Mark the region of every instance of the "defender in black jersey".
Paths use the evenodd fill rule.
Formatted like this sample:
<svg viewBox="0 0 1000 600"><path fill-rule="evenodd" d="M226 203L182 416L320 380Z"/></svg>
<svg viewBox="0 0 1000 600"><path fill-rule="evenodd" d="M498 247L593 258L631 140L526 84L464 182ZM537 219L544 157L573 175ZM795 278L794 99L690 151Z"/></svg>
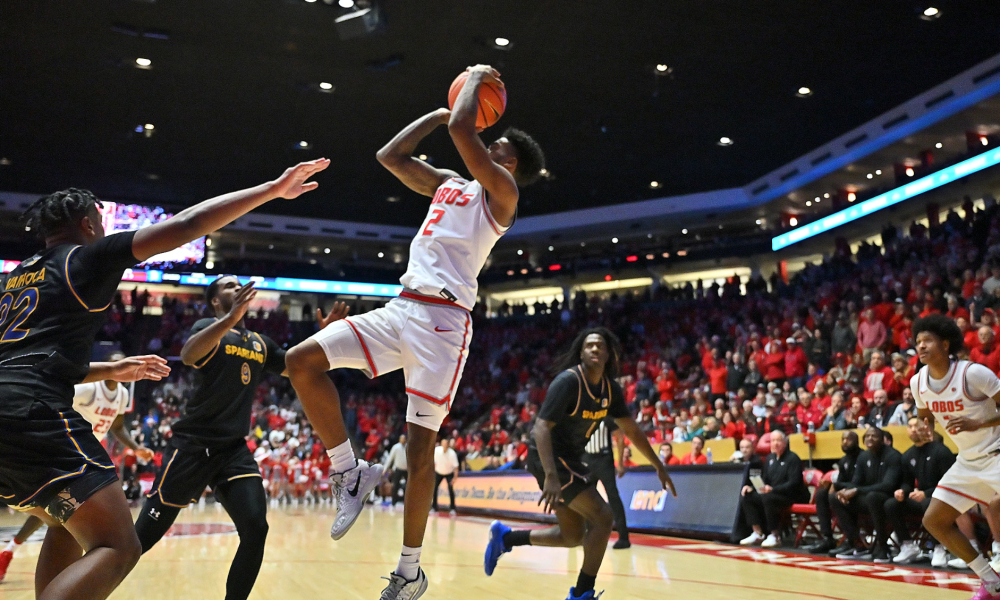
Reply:
<svg viewBox="0 0 1000 600"><path fill-rule="evenodd" d="M18 509L38 516L50 524L35 574L36 596L51 599L105 599L131 570L142 553L124 494L107 454L91 433L92 426L71 408L75 383L105 379L127 380L140 377L157 363L128 364L122 373L112 368L89 368L92 345L125 269L216 230L264 203L278 197L293 198L318 186L305 180L330 164L322 159L291 168L273 182L205 201L164 221L137 231L105 236L97 198L87 190L69 189L38 199L25 214L27 227L44 237L45 248L0 278L0 457L0 499Z"/></svg>
<svg viewBox="0 0 1000 600"><path fill-rule="evenodd" d="M236 526L240 541L227 581L226 600L245 599L253 588L263 557L268 526L266 519L267 502L258 466L246 443L246 437L251 428L251 411L255 392L264 373L285 374L285 351L269 338L245 328L244 316L257 293L252 284L242 285L236 276L223 276L212 282L206 290L206 302L215 309L216 318L202 319L195 323L181 351L182 362L196 369L195 390L186 405L184 414L173 426L173 435L161 469L136 523L136 530L144 553L157 543L171 526L182 508L201 497L207 486L211 487ZM320 328L347 315L346 304L338 303L327 317L318 316Z"/></svg>
<svg viewBox="0 0 1000 600"><path fill-rule="evenodd" d="M487 576L492 574L500 556L516 546L527 545L562 547L584 546L584 560L576 585L571 588L567 600L594 600L594 584L611 533L613 516L610 508L597 491L596 482L581 460L589 437L603 419L610 417L654 467L664 488L676 495L670 475L627 410L622 390L615 380L619 370L620 345L615 335L605 328L593 328L583 331L559 362L561 372L550 385L534 426L528 457L528 470L538 479L546 512L555 511L559 525L544 529L514 531L496 520L491 527L484 563Z"/></svg>

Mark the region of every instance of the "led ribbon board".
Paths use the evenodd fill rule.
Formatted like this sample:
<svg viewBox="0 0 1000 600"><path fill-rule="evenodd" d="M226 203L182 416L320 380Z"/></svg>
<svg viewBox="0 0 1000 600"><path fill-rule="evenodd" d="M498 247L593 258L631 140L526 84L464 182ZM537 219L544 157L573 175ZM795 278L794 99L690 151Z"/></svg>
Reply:
<svg viewBox="0 0 1000 600"><path fill-rule="evenodd" d="M360 295L364 296L397 297L404 288L400 285L375 284L369 283L288 278L268 278L256 276L237 276L244 285L252 280L256 289L295 292ZM128 269L123 274L122 281L142 283L170 283L195 286L207 286L218 277L218 275L166 273L162 271L153 269L144 270L138 269ZM21 262L5 260L0 263L3 273L7 273L14 269Z"/></svg>
<svg viewBox="0 0 1000 600"><path fill-rule="evenodd" d="M992 150L961 162L865 201L808 224L772 238L772 250L776 251L866 216L872 213L904 201L1000 163L1000 150Z"/></svg>

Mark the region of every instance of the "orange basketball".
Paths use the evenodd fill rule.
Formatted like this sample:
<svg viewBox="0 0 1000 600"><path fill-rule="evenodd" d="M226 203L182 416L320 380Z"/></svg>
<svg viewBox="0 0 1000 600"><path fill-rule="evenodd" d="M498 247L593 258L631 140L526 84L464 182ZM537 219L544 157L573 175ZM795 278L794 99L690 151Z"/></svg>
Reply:
<svg viewBox="0 0 1000 600"><path fill-rule="evenodd" d="M483 82L479 90L478 112L476 124L477 130L481 131L493 125L498 121L505 111L507 98L505 89L488 82ZM455 102L467 79L469 72L463 72L454 80L449 89L448 98L449 109L453 109Z"/></svg>

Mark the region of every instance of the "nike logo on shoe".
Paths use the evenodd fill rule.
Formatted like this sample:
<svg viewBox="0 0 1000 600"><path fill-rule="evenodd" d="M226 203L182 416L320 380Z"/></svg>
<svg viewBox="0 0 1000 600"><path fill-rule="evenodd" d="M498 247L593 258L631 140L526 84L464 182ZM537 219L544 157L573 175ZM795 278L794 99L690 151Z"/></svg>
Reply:
<svg viewBox="0 0 1000 600"><path fill-rule="evenodd" d="M448 329L442 329L436 326L435 328L435 332L450 332L454 330Z"/></svg>
<svg viewBox="0 0 1000 600"><path fill-rule="evenodd" d="M361 474L360 476L360 472L358 476L356 479L355 485L353 490L348 490L348 492L352 497L356 497L358 493L359 489Z"/></svg>

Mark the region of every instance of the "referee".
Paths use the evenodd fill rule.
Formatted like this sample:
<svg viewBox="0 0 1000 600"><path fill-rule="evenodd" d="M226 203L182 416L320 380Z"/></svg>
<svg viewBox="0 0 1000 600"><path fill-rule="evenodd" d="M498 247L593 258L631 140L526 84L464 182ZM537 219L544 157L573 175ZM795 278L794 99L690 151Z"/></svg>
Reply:
<svg viewBox="0 0 1000 600"><path fill-rule="evenodd" d="M613 549L626 549L631 546L624 507L616 483L616 478L624 475L625 469L622 464L616 469L612 447L612 439L616 440L619 447L619 456L623 456L624 440L620 433L614 434L619 429L612 418L608 417L598 423L587 443L584 456L582 460L592 473L604 486L614 518L615 526L620 538L614 543Z"/></svg>

